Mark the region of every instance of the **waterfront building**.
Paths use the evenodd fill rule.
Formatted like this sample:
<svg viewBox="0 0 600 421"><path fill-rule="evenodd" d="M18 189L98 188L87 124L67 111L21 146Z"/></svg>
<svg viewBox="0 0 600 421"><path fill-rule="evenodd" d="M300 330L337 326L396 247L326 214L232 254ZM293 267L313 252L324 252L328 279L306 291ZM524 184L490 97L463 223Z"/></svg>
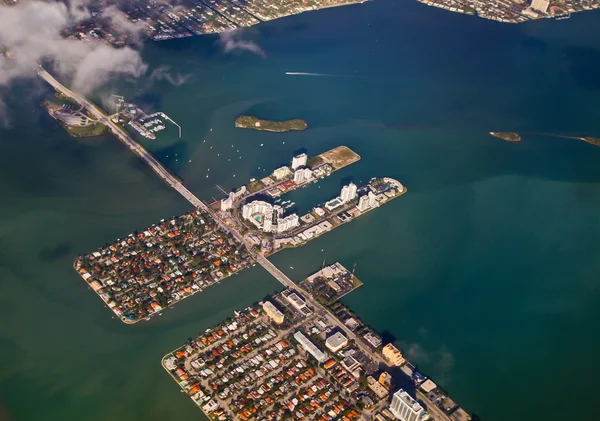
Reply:
<svg viewBox="0 0 600 421"><path fill-rule="evenodd" d="M374 208L372 207L376 207L378 203L377 198L377 196L371 191L370 190L368 194L369 202L369 207Z"/></svg>
<svg viewBox="0 0 600 421"><path fill-rule="evenodd" d="M312 179L313 177L313 172L308 168L298 168L294 173L294 179L293 177L294 182L298 184Z"/></svg>
<svg viewBox="0 0 600 421"><path fill-rule="evenodd" d="M278 220L277 225L277 232L280 233L291 229L295 227L299 226L299 219L298 215L294 213Z"/></svg>
<svg viewBox="0 0 600 421"><path fill-rule="evenodd" d="M292 174L290 170L287 166L284 166L277 169L273 172L273 176L278 180L282 180L288 177Z"/></svg>
<svg viewBox="0 0 600 421"><path fill-rule="evenodd" d="M353 200L356 195L357 191L357 187L354 183L350 183L342 188L340 197L343 203Z"/></svg>
<svg viewBox="0 0 600 421"><path fill-rule="evenodd" d="M359 202L357 207L359 211L364 212L370 208L369 200L370 202L370 200L368 195L364 195L359 198Z"/></svg>
<svg viewBox="0 0 600 421"><path fill-rule="evenodd" d="M373 332L369 332L363 336L364 339L375 348L381 347L382 343L382 339L378 335Z"/></svg>
<svg viewBox="0 0 600 421"><path fill-rule="evenodd" d="M233 208L233 206L235 195L233 192L230 192L227 198L221 200L221 209L222 211L226 211Z"/></svg>
<svg viewBox="0 0 600 421"><path fill-rule="evenodd" d="M300 167L305 166L306 166L307 162L307 157L306 153L304 153L293 157L293 158L291 166L293 170L295 170Z"/></svg>
<svg viewBox="0 0 600 421"><path fill-rule="evenodd" d="M273 228L272 225L273 214L271 213L266 213L264 216L263 226L263 230L266 232L271 232Z"/></svg>
<svg viewBox="0 0 600 421"><path fill-rule="evenodd" d="M383 347L382 351L383 355L391 364L395 366L399 366L403 365L406 361L401 352L392 344L390 343Z"/></svg>
<svg viewBox="0 0 600 421"><path fill-rule="evenodd" d="M266 301L263 305L263 309L270 319L271 318L275 323L279 324L283 323L284 319L284 314L278 309L269 301Z"/></svg>
<svg viewBox="0 0 600 421"><path fill-rule="evenodd" d="M426 415L426 414L421 405L406 392L402 389L401 389L394 393L389 409L398 420L405 421L417 421Z"/></svg>
<svg viewBox="0 0 600 421"><path fill-rule="evenodd" d="M266 232L271 232L276 231L279 233L286 231L299 226L299 218L297 214L293 214L283 217L284 211L281 206L275 205L262 201L254 201L244 205L242 208L242 217L250 222L258 228Z"/></svg>
<svg viewBox="0 0 600 421"><path fill-rule="evenodd" d="M311 342L301 331L297 331L294 335L294 337L302 347L306 351L312 355L318 362L322 362L326 359L327 355Z"/></svg>
<svg viewBox="0 0 600 421"><path fill-rule="evenodd" d="M330 336L326 340L326 347L331 351L335 353L343 348L348 345L348 341L347 337L340 332L337 332Z"/></svg>
<svg viewBox="0 0 600 421"><path fill-rule="evenodd" d="M299 169L294 172L294 174L293 181L298 184L298 183L302 183L304 180L304 173L303 169Z"/></svg>
<svg viewBox="0 0 600 421"><path fill-rule="evenodd" d="M259 214L263 215L268 212L273 212L273 206L267 202L261 201L254 201L244 205L242 208L242 217L249 220L252 215Z"/></svg>

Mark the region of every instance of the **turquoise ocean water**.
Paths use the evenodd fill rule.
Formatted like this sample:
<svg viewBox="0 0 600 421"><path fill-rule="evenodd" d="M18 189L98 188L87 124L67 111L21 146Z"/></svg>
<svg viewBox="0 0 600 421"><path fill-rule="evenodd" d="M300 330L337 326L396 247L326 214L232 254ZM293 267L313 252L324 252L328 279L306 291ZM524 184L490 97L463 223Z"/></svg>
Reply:
<svg viewBox="0 0 600 421"><path fill-rule="evenodd" d="M272 259L296 281L318 269L323 258L353 267L366 285L345 299L363 320L400 343L410 359L447 389L460 404L490 421L582 419L594 412L594 389L600 375L598 324L600 320L600 149L580 141L539 134L600 135L600 78L600 13L583 13L562 21L546 20L515 26L449 13L410 1L382 0L360 5L315 12L264 24L243 33L265 50L266 58L245 52L224 54L215 36L146 45L143 56L151 68L168 65L172 72L190 76L179 88L164 81L122 81L97 96L119 91L150 111L163 110L184 127L181 141L172 128L147 146L205 201L221 198L215 183L227 189L268 172L303 148L313 155L343 143L360 153L362 160L311 187L289 194L302 211L333 196L347 179L365 182L373 176L393 176L408 186L409 194L301 248L280 253ZM20 84L10 91L11 127L0 131L0 413L10 420L174 420L205 419L160 367L160 356L201 331L279 288L279 284L258 266L167 310L162 317L131 327L118 322L70 268L74 257L159 220L189 210L189 205L112 138L73 140L36 106L48 90ZM307 132L279 134L234 129L233 120L241 113L272 119L305 118L311 127ZM523 133L523 142L514 145L488 136L493 131L513 130ZM284 72L320 73L324 76L290 76Z"/></svg>

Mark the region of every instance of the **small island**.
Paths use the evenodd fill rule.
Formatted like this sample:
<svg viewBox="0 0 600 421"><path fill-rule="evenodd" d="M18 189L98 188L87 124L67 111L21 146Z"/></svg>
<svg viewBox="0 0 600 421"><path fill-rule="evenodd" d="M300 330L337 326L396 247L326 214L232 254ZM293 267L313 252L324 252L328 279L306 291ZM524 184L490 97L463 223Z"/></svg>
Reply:
<svg viewBox="0 0 600 421"><path fill-rule="evenodd" d="M240 128L259 130L278 132L285 132L293 130L301 131L306 130L308 126L305 120L297 119L278 122L278 121L262 120L252 116L240 116L235 121L235 127Z"/></svg>
<svg viewBox="0 0 600 421"><path fill-rule="evenodd" d="M519 133L513 132L490 132L490 135L504 140L510 142L519 142L521 141L521 137Z"/></svg>
<svg viewBox="0 0 600 421"><path fill-rule="evenodd" d="M583 140L587 143L597 146L600 146L600 137L594 137L589 136L581 138Z"/></svg>

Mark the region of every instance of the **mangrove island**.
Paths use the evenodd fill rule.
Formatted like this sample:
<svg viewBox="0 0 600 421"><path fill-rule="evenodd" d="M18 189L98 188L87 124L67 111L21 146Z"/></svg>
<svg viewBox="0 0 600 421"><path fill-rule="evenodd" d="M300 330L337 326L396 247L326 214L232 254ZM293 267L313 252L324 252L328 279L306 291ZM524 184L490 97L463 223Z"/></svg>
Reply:
<svg viewBox="0 0 600 421"><path fill-rule="evenodd" d="M513 132L490 132L490 135L504 140L510 142L517 142L521 141L521 137L519 133Z"/></svg>
<svg viewBox="0 0 600 421"><path fill-rule="evenodd" d="M278 132L285 132L293 130L301 131L306 130L308 126L305 120L299 119L294 119L280 122L278 121L262 120L252 116L240 116L235 121L235 127L240 128Z"/></svg>

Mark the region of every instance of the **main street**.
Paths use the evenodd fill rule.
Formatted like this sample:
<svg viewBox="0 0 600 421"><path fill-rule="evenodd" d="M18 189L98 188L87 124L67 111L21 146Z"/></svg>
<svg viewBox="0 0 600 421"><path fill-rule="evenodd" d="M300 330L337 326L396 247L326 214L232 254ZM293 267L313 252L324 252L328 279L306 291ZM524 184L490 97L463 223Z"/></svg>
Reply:
<svg viewBox="0 0 600 421"><path fill-rule="evenodd" d="M40 66L38 72L39 76L52 86L56 90L69 97L84 108L101 123L106 125L113 135L146 163L157 175L178 192L195 207L210 214L216 222L224 231L229 233L237 240L246 246L257 262L274 277L286 288L293 288L299 291L320 316L324 317L331 326L336 326L347 334L349 339L353 340L365 355L371 355L375 361L381 364L387 364L381 355L372 350L353 332L348 330L339 319L335 317L323 306L312 298L311 294L297 285L262 254L251 246L237 229L227 226L219 216L202 201L187 189L180 180L170 173L155 157L132 138L95 105L82 96L67 88ZM449 421L448 417L439 410L435 405L431 404L428 408L432 408L438 419Z"/></svg>

